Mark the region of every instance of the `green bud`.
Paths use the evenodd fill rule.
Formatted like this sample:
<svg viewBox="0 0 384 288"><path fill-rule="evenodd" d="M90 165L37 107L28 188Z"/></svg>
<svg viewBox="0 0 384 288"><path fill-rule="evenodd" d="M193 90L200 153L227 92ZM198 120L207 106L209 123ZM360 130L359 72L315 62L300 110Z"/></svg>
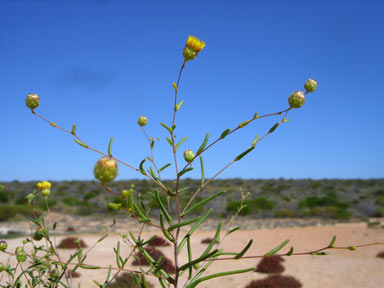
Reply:
<svg viewBox="0 0 384 288"><path fill-rule="evenodd" d="M25 262L27 259L27 255L23 249L23 248L19 246L19 247L16 248L15 252L17 261L20 262Z"/></svg>
<svg viewBox="0 0 384 288"><path fill-rule="evenodd" d="M26 106L32 110L38 107L40 102L39 101L39 96L36 94L30 94L32 93L28 94L25 100Z"/></svg>
<svg viewBox="0 0 384 288"><path fill-rule="evenodd" d="M195 156L192 150L186 150L184 153L184 157L185 161L189 163L193 160Z"/></svg>
<svg viewBox="0 0 384 288"><path fill-rule="evenodd" d="M118 169L117 162L113 159L109 157L102 157L104 158L99 159L94 168L94 176L103 183L105 183L113 181L116 177L118 173Z"/></svg>
<svg viewBox="0 0 384 288"><path fill-rule="evenodd" d="M4 266L1 262L0 265L0 272L4 271Z"/></svg>
<svg viewBox="0 0 384 288"><path fill-rule="evenodd" d="M147 117L143 116L140 116L138 119L137 124L138 122L138 125L142 127L147 125Z"/></svg>
<svg viewBox="0 0 384 288"><path fill-rule="evenodd" d="M23 245L25 245L29 242L25 239L22 241Z"/></svg>
<svg viewBox="0 0 384 288"><path fill-rule="evenodd" d="M33 233L33 238L35 241L39 241L45 236L45 232L43 228L39 228L39 230L38 228L34 234Z"/></svg>
<svg viewBox="0 0 384 288"><path fill-rule="evenodd" d="M43 189L41 192L42 196L47 197L50 195L50 189Z"/></svg>
<svg viewBox="0 0 384 288"><path fill-rule="evenodd" d="M197 53L195 51L188 47L185 47L182 52L183 55L186 61L191 60L193 60L197 55Z"/></svg>
<svg viewBox="0 0 384 288"><path fill-rule="evenodd" d="M317 83L318 85L317 81L316 81L312 79L308 79L305 83L304 87L307 93L314 92L317 88Z"/></svg>
<svg viewBox="0 0 384 288"><path fill-rule="evenodd" d="M110 208L112 210L120 210L121 206L121 203L108 203L108 208Z"/></svg>
<svg viewBox="0 0 384 288"><path fill-rule="evenodd" d="M6 250L8 246L7 242L3 240L1 240L0 243L0 251L2 251L2 252Z"/></svg>
<svg viewBox="0 0 384 288"><path fill-rule="evenodd" d="M354 246L349 246L348 249L352 251L356 250L356 247Z"/></svg>
<svg viewBox="0 0 384 288"><path fill-rule="evenodd" d="M300 91L293 92L290 96L288 101L291 108L298 108L302 107L305 102L305 97L304 93Z"/></svg>
<svg viewBox="0 0 384 288"><path fill-rule="evenodd" d="M122 194L123 198L128 198L133 192L133 190L131 189L127 190L122 190Z"/></svg>

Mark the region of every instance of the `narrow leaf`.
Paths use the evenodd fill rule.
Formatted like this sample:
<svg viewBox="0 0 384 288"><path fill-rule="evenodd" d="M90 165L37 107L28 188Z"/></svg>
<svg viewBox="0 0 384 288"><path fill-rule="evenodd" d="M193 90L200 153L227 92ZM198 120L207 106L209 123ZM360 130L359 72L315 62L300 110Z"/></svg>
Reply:
<svg viewBox="0 0 384 288"><path fill-rule="evenodd" d="M184 265L179 268L180 272L181 271L193 266L194 265L203 261L206 259L211 257L219 251L220 250L216 249L215 250L209 253L194 260L190 261Z"/></svg>
<svg viewBox="0 0 384 288"><path fill-rule="evenodd" d="M220 139L224 139L228 134L228 133L232 130L228 128L229 129L224 130L221 135L220 138Z"/></svg>
<svg viewBox="0 0 384 288"><path fill-rule="evenodd" d="M176 106L176 111L178 111L181 107L184 102L184 100L181 100Z"/></svg>
<svg viewBox="0 0 384 288"><path fill-rule="evenodd" d="M160 172L169 167L170 165L171 167L171 163L169 163L165 165L159 169Z"/></svg>
<svg viewBox="0 0 384 288"><path fill-rule="evenodd" d="M160 123L161 126L168 130L168 132L172 134L173 131L172 128L169 127L163 123Z"/></svg>
<svg viewBox="0 0 384 288"><path fill-rule="evenodd" d="M172 224L172 219L169 214L166 208L165 207L165 206L160 197L158 191L155 190L155 198L161 209L169 224Z"/></svg>
<svg viewBox="0 0 384 288"><path fill-rule="evenodd" d="M89 147L85 144L81 142L76 139L73 139L76 143L83 147L88 149Z"/></svg>
<svg viewBox="0 0 384 288"><path fill-rule="evenodd" d="M287 256L291 256L292 255L294 251L294 247L292 245L289 251L288 250Z"/></svg>
<svg viewBox="0 0 384 288"><path fill-rule="evenodd" d="M203 159L200 155L199 159L200 158L201 174L201 186L203 186L205 181L205 177L204 166Z"/></svg>
<svg viewBox="0 0 384 288"><path fill-rule="evenodd" d="M285 246L288 244L289 240L288 238L287 240L286 240L275 248L265 254L265 256L273 256L275 254Z"/></svg>
<svg viewBox="0 0 384 288"><path fill-rule="evenodd" d="M328 247L330 248L334 248L334 246L336 239L336 235L334 235Z"/></svg>
<svg viewBox="0 0 384 288"><path fill-rule="evenodd" d="M215 244L219 242L220 240L221 223L222 222L219 222L217 228L215 235L204 252L202 253L201 257L202 257L207 254L208 254Z"/></svg>
<svg viewBox="0 0 384 288"><path fill-rule="evenodd" d="M185 226L193 223L201 219L200 215L199 217L198 217L188 220L175 224L171 225L168 229L168 231L171 231L177 228Z"/></svg>
<svg viewBox="0 0 384 288"><path fill-rule="evenodd" d="M235 259L240 259L248 250L251 246L253 242L253 239L250 239L250 241L248 243L241 252L237 254L234 258Z"/></svg>
<svg viewBox="0 0 384 288"><path fill-rule="evenodd" d="M173 144L173 143L169 137L166 137L166 138L167 141L172 148Z"/></svg>
<svg viewBox="0 0 384 288"><path fill-rule="evenodd" d="M74 135L76 134L76 124L74 123L72 127L72 129L71 134Z"/></svg>
<svg viewBox="0 0 384 288"><path fill-rule="evenodd" d="M186 173L194 169L192 168L194 167L188 167L190 168L183 169L183 170L179 172L177 176L180 177Z"/></svg>
<svg viewBox="0 0 384 288"><path fill-rule="evenodd" d="M198 150L197 149L196 155L197 157L200 153L201 154L205 147L208 141L209 137L209 133L206 133L206 135L201 145Z"/></svg>
<svg viewBox="0 0 384 288"><path fill-rule="evenodd" d="M226 191L222 190L194 204L189 207L182 215L182 217L184 216L193 210L203 205L212 200L225 193L225 192Z"/></svg>
<svg viewBox="0 0 384 288"><path fill-rule="evenodd" d="M250 120L245 120L245 121L239 124L238 127L238 128L242 128L249 124L250 122Z"/></svg>
<svg viewBox="0 0 384 288"><path fill-rule="evenodd" d="M177 143L175 147L175 151L177 151L180 146L188 137L185 137L183 138Z"/></svg>
<svg viewBox="0 0 384 288"><path fill-rule="evenodd" d="M258 133L252 142L252 146L255 146L259 138L259 134Z"/></svg>
<svg viewBox="0 0 384 288"><path fill-rule="evenodd" d="M235 227L231 229L227 232L227 236L228 235L240 229L240 227L236 226L238 227Z"/></svg>
<svg viewBox="0 0 384 288"><path fill-rule="evenodd" d="M143 159L140 163L139 168L140 172L144 175L148 175L147 174L144 169L143 166L143 165L146 160L147 159Z"/></svg>
<svg viewBox="0 0 384 288"><path fill-rule="evenodd" d="M253 146L251 147L242 153L237 156L234 160L234 161L238 161L240 160L249 153L256 147Z"/></svg>
<svg viewBox="0 0 384 288"><path fill-rule="evenodd" d="M174 81L172 84L172 85L175 91L175 93L178 89L177 85Z"/></svg>
<svg viewBox="0 0 384 288"><path fill-rule="evenodd" d="M280 124L281 123L277 123L267 132L270 133L271 133L275 131L276 129Z"/></svg>
<svg viewBox="0 0 384 288"><path fill-rule="evenodd" d="M111 137L109 142L108 151L108 155L111 157L112 156L111 151L113 139L113 137Z"/></svg>

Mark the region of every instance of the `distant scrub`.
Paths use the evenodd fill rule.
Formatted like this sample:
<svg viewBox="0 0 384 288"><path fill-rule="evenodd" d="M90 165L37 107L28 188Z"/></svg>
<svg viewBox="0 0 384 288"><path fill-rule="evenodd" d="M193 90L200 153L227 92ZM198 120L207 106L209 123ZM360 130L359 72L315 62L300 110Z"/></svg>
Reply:
<svg viewBox="0 0 384 288"><path fill-rule="evenodd" d="M3 204L1 205L0 206L0 221L4 221L9 219L13 217L18 214L20 214L26 216L32 216L33 214L30 208L26 205L15 205L7 204Z"/></svg>
<svg viewBox="0 0 384 288"><path fill-rule="evenodd" d="M278 218L296 218L297 216L296 212L293 211L288 209L282 209L277 211L276 210L275 217Z"/></svg>
<svg viewBox="0 0 384 288"><path fill-rule="evenodd" d="M302 285L298 280L293 277L289 276L275 275L259 280L254 280L248 284L245 288L298 288L302 287Z"/></svg>
<svg viewBox="0 0 384 288"><path fill-rule="evenodd" d="M254 199L246 200L245 200L243 204L247 206L243 208L240 213L242 215L247 215L256 212L270 211L274 208L275 204L266 198L262 197ZM241 201L234 201L228 203L226 208L228 212L232 212L237 211L238 207L240 207L241 203Z"/></svg>
<svg viewBox="0 0 384 288"><path fill-rule="evenodd" d="M285 269L283 265L280 263L284 261L284 259L280 256L271 256L267 257L263 257L257 266L255 271L261 273L282 273Z"/></svg>

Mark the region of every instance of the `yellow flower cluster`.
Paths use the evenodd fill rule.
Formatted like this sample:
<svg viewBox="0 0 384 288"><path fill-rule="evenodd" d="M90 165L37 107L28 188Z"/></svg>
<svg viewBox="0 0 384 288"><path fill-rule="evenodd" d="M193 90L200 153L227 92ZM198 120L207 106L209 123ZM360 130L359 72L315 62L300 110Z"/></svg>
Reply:
<svg viewBox="0 0 384 288"><path fill-rule="evenodd" d="M45 181L37 183L37 188L41 191L47 189L49 190L51 187L51 183L47 181Z"/></svg>
<svg viewBox="0 0 384 288"><path fill-rule="evenodd" d="M186 47L188 47L197 53L199 53L205 46L205 42L193 36L189 36L189 37L186 42Z"/></svg>

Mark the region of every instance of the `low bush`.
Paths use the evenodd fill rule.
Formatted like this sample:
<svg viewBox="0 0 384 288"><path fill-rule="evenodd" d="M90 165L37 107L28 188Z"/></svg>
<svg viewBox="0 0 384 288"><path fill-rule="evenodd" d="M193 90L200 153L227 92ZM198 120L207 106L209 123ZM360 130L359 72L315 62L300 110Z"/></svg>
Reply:
<svg viewBox="0 0 384 288"><path fill-rule="evenodd" d="M256 268L256 272L263 273L282 273L285 269L283 265L280 263L284 261L284 259L280 256L272 256L268 257L263 257L261 261L259 263Z"/></svg>
<svg viewBox="0 0 384 288"><path fill-rule="evenodd" d="M34 214L30 208L26 205L17 205L5 204L1 204L0 207L0 221L4 221L9 219L13 217L18 214L19 214L30 217Z"/></svg>
<svg viewBox="0 0 384 288"><path fill-rule="evenodd" d="M298 280L291 276L273 275L264 279L258 280L254 280L248 284L245 288L300 288L303 286L302 285Z"/></svg>
<svg viewBox="0 0 384 288"><path fill-rule="evenodd" d="M275 205L274 203L266 198L262 197L258 198L246 200L242 204L247 205L241 210L240 215L247 215L252 213L253 212L260 212L269 211L273 209ZM230 212L236 212L238 208L241 204L241 201L235 201L227 203L226 211Z"/></svg>
<svg viewBox="0 0 384 288"><path fill-rule="evenodd" d="M78 244L76 241L77 239L73 237L68 237L63 239L62 239L57 248L66 249L76 249L80 247L84 248L88 247L84 241L82 240L80 240Z"/></svg>

